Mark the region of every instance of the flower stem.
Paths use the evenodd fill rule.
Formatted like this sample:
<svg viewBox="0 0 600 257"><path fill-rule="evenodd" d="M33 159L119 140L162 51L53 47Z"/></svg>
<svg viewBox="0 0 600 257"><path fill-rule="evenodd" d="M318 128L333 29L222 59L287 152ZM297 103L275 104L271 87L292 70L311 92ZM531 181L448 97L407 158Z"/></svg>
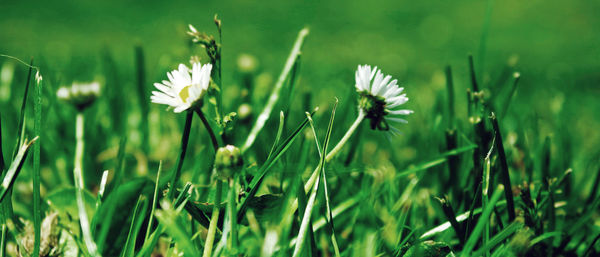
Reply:
<svg viewBox="0 0 600 257"><path fill-rule="evenodd" d="M214 198L213 209L206 239L204 248L203 257L210 257L212 253L212 249L214 241L218 220L220 212L220 206L222 186L222 182L218 180L216 181L216 185L217 183L215 196Z"/></svg>
<svg viewBox="0 0 600 257"><path fill-rule="evenodd" d="M230 247L230 254L237 250L238 241L237 230L237 218L236 190L235 179L231 178L229 179L228 206L230 231L231 235L230 244L227 245Z"/></svg>
<svg viewBox="0 0 600 257"><path fill-rule="evenodd" d="M79 110L76 117L76 145L74 163L74 182L76 189L76 196L79 213L79 218L84 241L88 251L93 256L99 256L96 245L93 240L91 235L89 221L83 199L84 182L82 169L84 146L84 114Z"/></svg>
<svg viewBox="0 0 600 257"><path fill-rule="evenodd" d="M327 162L337 155L345 144L354 133L359 126L365 118L366 114L362 109L359 109L358 115L356 119L349 129L348 129L346 133L333 149L326 155L325 160ZM319 166L312 172L311 176L305 185L304 189L307 191L311 189L314 184L319 174L318 170Z"/></svg>
<svg viewBox="0 0 600 257"><path fill-rule="evenodd" d="M215 152L217 151L219 147L219 142L218 144L217 138L208 121L203 113L199 108L194 109L200 118L209 135L211 139L211 141L215 150Z"/></svg>
<svg viewBox="0 0 600 257"><path fill-rule="evenodd" d="M175 187L180 175L188 144L190 131L192 123L193 116L193 112L188 111L186 117L183 133L181 141L181 146L180 155L177 160L176 170L172 177L170 182L171 188L169 191L169 198L175 198Z"/></svg>

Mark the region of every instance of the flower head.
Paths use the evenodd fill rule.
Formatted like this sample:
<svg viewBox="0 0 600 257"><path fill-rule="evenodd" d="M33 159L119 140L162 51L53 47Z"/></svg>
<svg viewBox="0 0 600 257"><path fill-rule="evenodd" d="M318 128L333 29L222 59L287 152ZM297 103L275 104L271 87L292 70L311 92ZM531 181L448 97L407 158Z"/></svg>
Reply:
<svg viewBox="0 0 600 257"><path fill-rule="evenodd" d="M243 166L243 160L242 155L240 149L232 145L227 145L227 146L219 148L216 153L215 162L215 169L219 178L224 179L228 179L235 175Z"/></svg>
<svg viewBox="0 0 600 257"><path fill-rule="evenodd" d="M388 75L386 77L377 67L373 68L368 65L359 65L355 75L356 84L356 88L359 94L359 107L370 121L371 128L376 129L390 131L395 133L400 132L389 123L407 123L407 121L397 116L410 114L414 111L406 109L401 109L400 106L408 101L406 94L401 94L404 88L398 86L397 81Z"/></svg>
<svg viewBox="0 0 600 257"><path fill-rule="evenodd" d="M209 85L212 66L211 64L202 65L198 62L193 64L191 71L185 64L180 64L177 70L167 73L169 80L163 80L162 83L154 83L154 86L160 91L153 91L152 93L151 100L153 103L164 104L174 108L174 113L179 113L188 109L193 106L202 105L202 98L207 90Z"/></svg>
<svg viewBox="0 0 600 257"><path fill-rule="evenodd" d="M74 82L70 87L63 87L59 88L57 92L57 96L59 99L72 104L78 109L82 110L91 105L100 94L100 84L97 82L82 83L78 82Z"/></svg>

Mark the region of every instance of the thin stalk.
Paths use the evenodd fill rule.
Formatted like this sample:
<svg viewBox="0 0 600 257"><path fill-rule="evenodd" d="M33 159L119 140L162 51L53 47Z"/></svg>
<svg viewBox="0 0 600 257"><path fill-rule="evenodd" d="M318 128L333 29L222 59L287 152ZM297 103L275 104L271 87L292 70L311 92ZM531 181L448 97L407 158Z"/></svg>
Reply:
<svg viewBox="0 0 600 257"><path fill-rule="evenodd" d="M228 205L230 232L231 237L228 246L230 247L229 252L232 253L237 250L238 242L237 226L236 199L236 187L235 183L236 179L229 179Z"/></svg>
<svg viewBox="0 0 600 257"><path fill-rule="evenodd" d="M87 214L85 207L83 197L84 181L82 169L84 148L84 114L79 110L76 117L76 149L74 163L74 182L76 189L76 196L79 213L80 224L85 244L89 253L93 256L100 256L97 251L97 247L93 240L90 230L89 220Z"/></svg>
<svg viewBox="0 0 600 257"><path fill-rule="evenodd" d="M491 163L489 153L485 160L485 166L483 170L483 175L482 180L483 184L482 189L482 209L486 209L488 205L489 199L489 187L490 173ZM486 246L490 238L490 223L485 221L483 236L483 240L482 245ZM490 253L488 249L485 252L485 257L489 257Z"/></svg>
<svg viewBox="0 0 600 257"><path fill-rule="evenodd" d="M41 236L41 213L40 180L40 153L41 149L40 146L41 142L34 145L33 160L33 212L34 234L34 246L32 256L39 256ZM36 138L37 136L39 142L41 138L41 107L42 103L41 99L42 95L42 78L37 71L36 76L36 84L34 108L34 131Z"/></svg>
<svg viewBox="0 0 600 257"><path fill-rule="evenodd" d="M221 181L217 181L215 197L214 198L213 209L206 239L203 253L203 257L210 257L212 254L212 250L216 232L218 220L220 212L220 205L221 197L222 185Z"/></svg>
<svg viewBox="0 0 600 257"><path fill-rule="evenodd" d="M325 162L328 162L336 156L340 151L345 144L354 133L366 116L366 113L360 108L357 118L342 138L332 150L327 154L325 158ZM319 172L319 166L313 172L311 176L306 183L304 188L306 192L311 189L314 184L318 176Z"/></svg>
<svg viewBox="0 0 600 257"><path fill-rule="evenodd" d="M162 160L161 162L160 160L156 178L155 187L151 204L151 210L150 214L146 233L144 242L148 241L149 237L150 237L153 223L154 215L156 208L155 208L157 203L158 197L158 195L159 181L162 169Z"/></svg>
<svg viewBox="0 0 600 257"><path fill-rule="evenodd" d="M310 222L311 213L315 203L317 190L318 190L319 180L320 176L317 176L311 195L307 203L306 209L303 216L301 225L299 230L297 239L293 255L293 257L299 256L300 252L302 249L306 236L306 232L309 226ZM320 167L322 165L319 165L319 169Z"/></svg>
<svg viewBox="0 0 600 257"><path fill-rule="evenodd" d="M181 146L180 155L177 160L176 170L171 179L171 188L169 191L169 198L174 198L175 194L175 189L177 181L179 178L185 157L186 152L189 139L190 130L192 125L193 113L192 111L188 111L187 114L181 141Z"/></svg>
<svg viewBox="0 0 600 257"><path fill-rule="evenodd" d="M208 121L203 113L200 109L201 108L196 108L195 110L197 114L201 120L209 135L213 146L216 153L219 147L219 142L218 144L217 138Z"/></svg>

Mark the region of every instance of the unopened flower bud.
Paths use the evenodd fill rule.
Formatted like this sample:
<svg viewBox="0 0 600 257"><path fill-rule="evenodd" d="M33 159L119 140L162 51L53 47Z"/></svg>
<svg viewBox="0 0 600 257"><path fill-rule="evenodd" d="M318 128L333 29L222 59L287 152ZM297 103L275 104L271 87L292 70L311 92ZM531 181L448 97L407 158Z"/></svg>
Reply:
<svg viewBox="0 0 600 257"><path fill-rule="evenodd" d="M81 111L93 103L100 94L100 84L97 82L85 83L81 83L75 82L69 87L61 87L57 92L57 97L61 100L65 101L72 104Z"/></svg>
<svg viewBox="0 0 600 257"><path fill-rule="evenodd" d="M216 172L218 177L222 179L227 179L231 178L242 169L243 165L243 160L242 155L240 149L232 145L228 145L224 147L220 147L217 151L215 159L215 166Z"/></svg>

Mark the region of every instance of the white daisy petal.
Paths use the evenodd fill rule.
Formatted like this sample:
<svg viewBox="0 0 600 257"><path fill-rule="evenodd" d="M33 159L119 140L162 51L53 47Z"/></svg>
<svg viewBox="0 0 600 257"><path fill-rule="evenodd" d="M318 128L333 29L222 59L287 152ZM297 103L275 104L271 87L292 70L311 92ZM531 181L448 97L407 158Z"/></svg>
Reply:
<svg viewBox="0 0 600 257"><path fill-rule="evenodd" d="M167 73L168 80L163 80L162 83L154 83L154 87L159 91L152 91L151 102L159 104L164 104L174 108L173 111L177 113L185 111L198 103L203 95L203 91L207 90L210 80L210 73L213 65L208 64L202 65L199 63L194 63L191 70L185 64L180 64L177 69Z"/></svg>
<svg viewBox="0 0 600 257"><path fill-rule="evenodd" d="M403 109L394 109L408 101L406 94L402 94L404 88L398 86L398 81L394 79L390 75L386 75L376 67L372 68L368 65L359 65L355 73L355 86L358 92L362 92L366 91L367 95L360 101L359 107L365 111L371 119L378 119L382 118L391 123L408 123L405 119L400 118L397 116L413 114L413 110ZM389 130L392 134L400 133L398 129L388 124ZM382 128L378 125L373 127Z"/></svg>

